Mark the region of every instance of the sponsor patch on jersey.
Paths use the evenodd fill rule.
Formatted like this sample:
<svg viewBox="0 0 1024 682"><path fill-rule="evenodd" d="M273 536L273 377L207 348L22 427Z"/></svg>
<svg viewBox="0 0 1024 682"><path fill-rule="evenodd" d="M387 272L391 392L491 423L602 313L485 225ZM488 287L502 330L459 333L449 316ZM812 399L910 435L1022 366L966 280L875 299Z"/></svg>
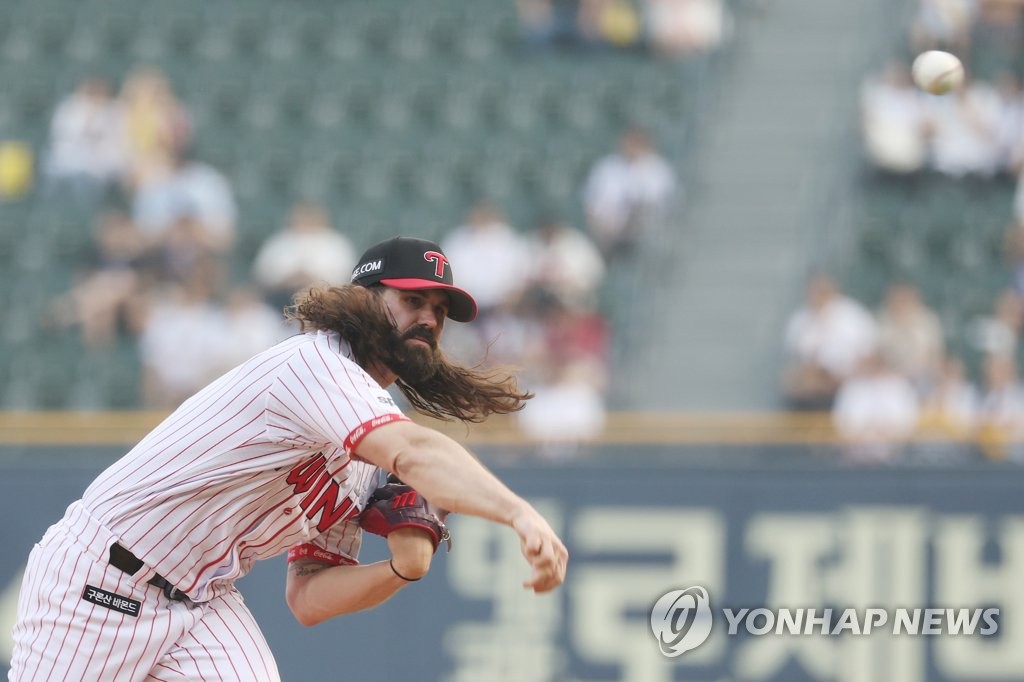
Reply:
<svg viewBox="0 0 1024 682"><path fill-rule="evenodd" d="M358 562L350 557L332 552L309 543L305 543L291 548L288 552L287 558L288 562L304 559L309 559L320 562L337 566L340 565L358 565Z"/></svg>
<svg viewBox="0 0 1024 682"><path fill-rule="evenodd" d="M125 597L116 594L87 584L83 593L82 599L89 602L124 614L133 617L138 617L142 602Z"/></svg>

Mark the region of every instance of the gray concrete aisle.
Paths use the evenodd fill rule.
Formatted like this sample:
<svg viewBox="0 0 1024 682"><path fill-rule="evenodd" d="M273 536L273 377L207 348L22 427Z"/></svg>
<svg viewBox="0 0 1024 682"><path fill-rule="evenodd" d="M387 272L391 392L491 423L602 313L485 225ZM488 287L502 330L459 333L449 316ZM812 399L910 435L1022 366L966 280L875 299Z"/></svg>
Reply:
<svg viewBox="0 0 1024 682"><path fill-rule="evenodd" d="M879 63L879 52L896 50L907 22L905 0L766 0L740 14L732 50L698 131L694 158L682 160L689 172L686 205L678 222L644 246L628 323L631 328L617 360L617 376L625 377L612 396L617 407L641 409L739 410L776 408L781 338L787 314L799 303L804 276L848 220L849 189L857 164L857 90L866 67Z"/></svg>

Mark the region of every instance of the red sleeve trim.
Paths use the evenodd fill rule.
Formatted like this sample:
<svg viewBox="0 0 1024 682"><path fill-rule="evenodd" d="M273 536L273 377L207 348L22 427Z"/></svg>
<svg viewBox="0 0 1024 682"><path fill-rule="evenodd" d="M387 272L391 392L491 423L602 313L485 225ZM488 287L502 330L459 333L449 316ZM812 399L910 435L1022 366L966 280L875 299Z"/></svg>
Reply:
<svg viewBox="0 0 1024 682"><path fill-rule="evenodd" d="M346 565L358 565L358 561L344 555L334 553L312 544L307 543L293 547L289 550L287 558L289 563L297 560L308 559L335 566Z"/></svg>
<svg viewBox="0 0 1024 682"><path fill-rule="evenodd" d="M408 417L400 413L389 413L374 418L361 424L351 431L343 444L344 449L351 457L362 440L373 430L381 426L397 421L409 421Z"/></svg>

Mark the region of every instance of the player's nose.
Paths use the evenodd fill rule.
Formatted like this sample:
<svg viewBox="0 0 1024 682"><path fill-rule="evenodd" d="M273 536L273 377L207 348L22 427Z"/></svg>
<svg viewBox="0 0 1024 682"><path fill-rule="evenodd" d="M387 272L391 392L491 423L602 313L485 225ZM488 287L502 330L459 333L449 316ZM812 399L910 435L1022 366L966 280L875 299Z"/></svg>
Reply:
<svg viewBox="0 0 1024 682"><path fill-rule="evenodd" d="M416 318L413 325L416 329L421 331L424 330L429 331L432 335L435 325L430 316L420 313Z"/></svg>
<svg viewBox="0 0 1024 682"><path fill-rule="evenodd" d="M420 311L417 321L418 325L427 329L432 333L434 333L440 324L436 313L432 310L425 308Z"/></svg>

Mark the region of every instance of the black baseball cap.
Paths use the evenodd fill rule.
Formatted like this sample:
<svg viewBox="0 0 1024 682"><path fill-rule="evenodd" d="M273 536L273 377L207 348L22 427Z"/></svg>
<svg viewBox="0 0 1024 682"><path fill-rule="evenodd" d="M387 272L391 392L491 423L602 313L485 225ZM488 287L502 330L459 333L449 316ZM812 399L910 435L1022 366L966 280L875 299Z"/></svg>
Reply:
<svg viewBox="0 0 1024 682"><path fill-rule="evenodd" d="M451 265L437 244L427 240L399 236L381 242L370 247L360 258L352 274L351 282L363 286L379 283L393 288L409 290L430 289L441 289L448 293L450 300L448 317L459 322L469 322L477 316L477 304L470 294L454 285Z"/></svg>

